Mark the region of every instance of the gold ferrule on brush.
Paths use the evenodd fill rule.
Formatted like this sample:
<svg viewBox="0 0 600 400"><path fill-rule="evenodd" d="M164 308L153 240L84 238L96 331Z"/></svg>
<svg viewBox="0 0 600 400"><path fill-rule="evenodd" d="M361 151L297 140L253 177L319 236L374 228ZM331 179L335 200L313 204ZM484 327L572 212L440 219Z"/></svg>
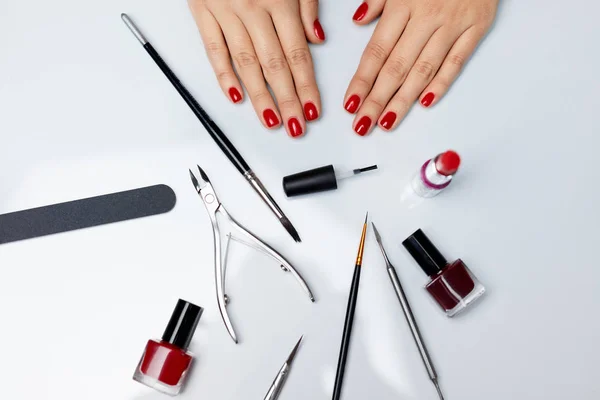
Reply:
<svg viewBox="0 0 600 400"><path fill-rule="evenodd" d="M363 228L360 243L357 257L356 261L356 265L361 266L362 264L363 255L364 251L366 236L368 224L367 225L368 216L368 212L367 214Z"/></svg>

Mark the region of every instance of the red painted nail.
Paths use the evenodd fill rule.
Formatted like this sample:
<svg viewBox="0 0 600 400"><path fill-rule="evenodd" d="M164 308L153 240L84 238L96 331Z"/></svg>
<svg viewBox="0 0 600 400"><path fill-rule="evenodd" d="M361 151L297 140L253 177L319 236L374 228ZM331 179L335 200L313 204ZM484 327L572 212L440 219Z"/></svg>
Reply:
<svg viewBox="0 0 600 400"><path fill-rule="evenodd" d="M280 122L275 112L271 109L268 108L263 111L263 117L265 122L269 128L275 127L275 126L279 125Z"/></svg>
<svg viewBox="0 0 600 400"><path fill-rule="evenodd" d="M388 111L381 120L380 123L381 127L387 130L391 129L397 117L397 114L391 111Z"/></svg>
<svg viewBox="0 0 600 400"><path fill-rule="evenodd" d="M354 94L349 98L344 107L345 107L346 111L353 114L357 111L360 103L360 98L358 95Z"/></svg>
<svg viewBox="0 0 600 400"><path fill-rule="evenodd" d="M320 22L317 18L314 22L314 32L316 36L319 40L324 41L326 37L324 31Z"/></svg>
<svg viewBox="0 0 600 400"><path fill-rule="evenodd" d="M295 138L301 136L303 133L302 127L300 123L297 118L293 117L288 120L288 128L291 136Z"/></svg>
<svg viewBox="0 0 600 400"><path fill-rule="evenodd" d="M368 4L365 2L363 2L358 8L355 13L353 17L353 20L356 21L360 21L364 18L367 13L368 9Z"/></svg>
<svg viewBox="0 0 600 400"><path fill-rule="evenodd" d="M241 101L242 99L241 93L239 92L237 88L233 87L231 87L228 92L231 99L234 103L237 103Z"/></svg>
<svg viewBox="0 0 600 400"><path fill-rule="evenodd" d="M433 103L435 96L433 92L429 92L422 98L421 103L424 107L428 107Z"/></svg>
<svg viewBox="0 0 600 400"><path fill-rule="evenodd" d="M368 132L371 126L372 122L371 118L367 116L364 116L359 120L354 129L356 133L362 136L366 135Z"/></svg>
<svg viewBox="0 0 600 400"><path fill-rule="evenodd" d="M316 120L319 116L318 111L315 105L311 102L307 102L304 106L304 112L305 116L308 121L312 121Z"/></svg>

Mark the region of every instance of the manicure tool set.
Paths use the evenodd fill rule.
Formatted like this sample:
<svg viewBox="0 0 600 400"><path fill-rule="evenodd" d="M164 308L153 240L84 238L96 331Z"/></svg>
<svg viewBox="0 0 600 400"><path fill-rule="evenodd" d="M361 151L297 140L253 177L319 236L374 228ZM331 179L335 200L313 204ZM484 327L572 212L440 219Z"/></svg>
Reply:
<svg viewBox="0 0 600 400"><path fill-rule="evenodd" d="M154 215L167 213L175 206L176 198L172 189L164 184L130 190L0 215L0 244ZM214 279L217 309L229 335L236 345L240 340L227 310L231 298L226 292L226 274L228 253L231 241L238 242L266 255L278 265L284 274L292 276L311 302L315 303L315 296L299 271L280 253L235 219L220 201L206 172L198 165L198 175L189 169L190 179L209 216L213 234L214 256ZM149 339L132 379L171 396L179 394L183 387L194 357L188 350L204 309L188 301L179 299L161 339ZM449 318L462 313L485 293L485 288L461 259L449 263L420 228L401 243L431 280L424 288ZM242 175L296 242L301 242L299 234L270 194L228 138L198 103L132 21L126 14L121 14L123 21L188 105L219 148ZM373 232L381 253L384 266L428 375L440 399L444 399L436 370L415 316L397 273L384 247L380 233L372 222ZM340 172L332 164L283 177L283 191L289 197L305 195L338 189L338 184L341 180L379 169L377 165ZM332 396L333 400L341 400L343 382L350 349L352 331L357 303L369 221L367 213L363 226L348 299ZM461 163L459 155L451 149L425 162L415 175L409 186L413 192L423 198L436 196L449 186ZM275 377L263 400L276 400L280 395L305 336L301 336Z"/></svg>

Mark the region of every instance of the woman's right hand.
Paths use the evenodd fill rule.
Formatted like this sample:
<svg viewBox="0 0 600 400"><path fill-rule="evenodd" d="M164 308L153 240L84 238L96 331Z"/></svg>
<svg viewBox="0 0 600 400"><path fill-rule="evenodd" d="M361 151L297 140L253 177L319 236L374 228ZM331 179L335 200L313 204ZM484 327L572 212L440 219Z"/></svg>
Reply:
<svg viewBox="0 0 600 400"><path fill-rule="evenodd" d="M322 43L326 38L318 19L318 0L187 0L199 29L210 61L223 92L234 104L243 101L242 82L245 87L257 115L265 127L270 129L280 126L282 119L290 136L300 138L306 131L306 122L319 118L321 107L320 96L316 83L312 59L306 39L313 43ZM274 94L274 99L269 91L268 85Z"/></svg>

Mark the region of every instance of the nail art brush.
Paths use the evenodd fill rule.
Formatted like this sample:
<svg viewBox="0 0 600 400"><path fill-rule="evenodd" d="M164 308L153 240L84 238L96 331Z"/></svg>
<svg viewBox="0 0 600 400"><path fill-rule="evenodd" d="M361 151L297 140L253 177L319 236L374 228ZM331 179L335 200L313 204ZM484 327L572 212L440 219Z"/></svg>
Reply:
<svg viewBox="0 0 600 400"><path fill-rule="evenodd" d="M360 278L365 242L368 224L368 213L367 213L363 227L358 253L355 265L354 274L351 285L342 339L334 387L332 400L336 400L340 399L348 352L353 324L354 315L358 296Z"/></svg>
<svg viewBox="0 0 600 400"><path fill-rule="evenodd" d="M146 50L151 57L188 105L200 121L209 134L231 162L245 178L255 191L276 216L284 227L296 242L302 242L297 231L256 175L231 142L223 132L200 105L185 87L166 63L125 12L124 13L120 15L126 25Z"/></svg>
<svg viewBox="0 0 600 400"><path fill-rule="evenodd" d="M265 400L276 400L279 396L289 373L291 368L292 363L295 357L299 347L303 339L302 335L299 340L288 357L288 358L280 370L268 391L264 399Z"/></svg>
<svg viewBox="0 0 600 400"><path fill-rule="evenodd" d="M383 246L381 237L374 223L372 225L377 242L381 250L389 277L391 281L395 292L399 300L416 345L428 374L436 389L441 400L444 400L439 384L437 374L430 356L423 339L407 298L395 269L391 263Z"/></svg>

